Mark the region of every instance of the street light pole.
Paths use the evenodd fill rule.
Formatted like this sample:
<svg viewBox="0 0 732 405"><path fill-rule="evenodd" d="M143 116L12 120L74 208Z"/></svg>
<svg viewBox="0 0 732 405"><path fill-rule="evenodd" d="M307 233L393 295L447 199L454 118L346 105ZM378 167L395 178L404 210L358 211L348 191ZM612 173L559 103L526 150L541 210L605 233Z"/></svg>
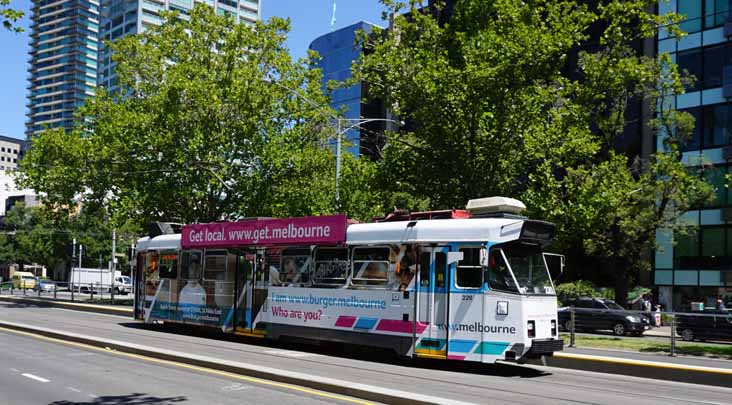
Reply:
<svg viewBox="0 0 732 405"><path fill-rule="evenodd" d="M337 213L340 209L339 182L341 166L341 122L340 117L337 121L336 147L336 167L335 190L335 207Z"/></svg>
<svg viewBox="0 0 732 405"><path fill-rule="evenodd" d="M344 133L363 124L373 122L389 122L401 125L401 122L392 119L384 118L359 118L351 119L341 117L334 113L329 114L336 122L336 167L335 190L335 207L336 211L340 210L340 204L339 185L341 166L342 144L341 138ZM298 90L290 88L268 77L262 78L262 80L267 83L277 86L293 94L315 108L319 110L328 106L320 105L304 95ZM343 128L341 124L342 120L348 123L354 122L354 124L348 125Z"/></svg>

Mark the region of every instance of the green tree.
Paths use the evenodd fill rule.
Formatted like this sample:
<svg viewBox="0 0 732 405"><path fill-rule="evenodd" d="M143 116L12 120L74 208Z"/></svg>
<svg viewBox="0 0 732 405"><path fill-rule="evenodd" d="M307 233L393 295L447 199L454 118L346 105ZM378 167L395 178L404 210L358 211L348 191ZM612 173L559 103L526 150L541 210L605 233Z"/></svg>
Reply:
<svg viewBox="0 0 732 405"><path fill-rule="evenodd" d="M74 238L79 244L84 246L83 265L89 267L106 266L111 259L112 224L104 212L85 209L70 215L61 215L44 207L27 207L23 204L16 204L6 214L4 223L5 231L0 234L0 263L16 263L20 265L37 264L45 266L51 276L57 268L66 269L71 260L71 249ZM124 253L136 237L134 236L140 231L131 224L125 224L116 231L118 235L117 252ZM127 256L123 254L117 268L124 270L128 264Z"/></svg>
<svg viewBox="0 0 732 405"><path fill-rule="evenodd" d="M656 1L619 0L594 2L543 0L520 2L508 0L465 0L456 3L448 20L439 4L419 11L422 2L410 1L407 16L395 15L394 29L376 36L360 36L369 51L353 69L357 78L367 81L375 93L412 129L389 136L380 170L381 187L389 192L406 192L418 199L430 199L435 208L461 207L468 199L493 195L517 196L527 203L530 216L555 222L559 228L556 248L568 254L568 267L580 268L588 263L602 263L587 272L602 273L613 283L619 302L624 303L628 284L647 267L657 227L677 228L683 212L708 197L711 189L681 163L680 149L693 128L688 115L663 108L656 110L656 118L647 123L666 136L665 149L646 158L615 152L615 145L627 126L626 114L631 103L639 100L652 110L664 97L682 92L681 79L668 57L652 58L639 55L631 45L653 37L662 24L677 35L677 15L656 16L647 12ZM408 6L400 1L382 0L389 9L402 10Z"/></svg>
<svg viewBox="0 0 732 405"><path fill-rule="evenodd" d="M24 12L9 7L10 3L10 0L0 0L0 19L4 28L16 32L23 32L23 28L16 25L17 21L24 16Z"/></svg>
<svg viewBox="0 0 732 405"><path fill-rule="evenodd" d="M45 193L47 203L60 208L73 206L79 197L85 204L106 208L116 223L132 220L139 224L154 220L171 220L187 223L255 216L276 216L332 213L334 209L334 155L324 144L335 133L330 122L335 113L327 107L327 98L321 93L320 70L309 69L309 60L293 61L284 45L290 22L276 18L250 26L236 23L232 18L217 15L212 8L197 3L187 21L174 14L166 14L164 23L141 34L128 36L110 45L121 92L112 95L102 91L79 111L79 126L72 132L49 131L37 138L23 162L24 184ZM368 168L362 165L348 163L344 174L368 176ZM364 206L349 202L345 207L368 211ZM358 187L342 190L343 195L360 192ZM344 179L346 187L354 182ZM345 212L359 217L359 212Z"/></svg>

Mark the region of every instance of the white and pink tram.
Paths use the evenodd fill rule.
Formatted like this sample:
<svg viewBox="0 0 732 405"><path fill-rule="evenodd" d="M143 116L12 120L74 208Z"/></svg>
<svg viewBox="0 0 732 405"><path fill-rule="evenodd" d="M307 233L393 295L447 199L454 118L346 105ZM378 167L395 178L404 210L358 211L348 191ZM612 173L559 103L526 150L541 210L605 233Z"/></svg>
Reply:
<svg viewBox="0 0 732 405"><path fill-rule="evenodd" d="M516 200L496 197L471 201L466 209L390 216L376 223L350 224L342 215L277 219L257 219L182 226L181 232L142 238L137 243L135 318L150 323L169 322L215 327L227 332L273 339L285 337L344 342L392 349L407 356L486 362L504 360L521 362L528 358L549 355L564 348L557 329L557 300L543 249L554 236L554 225L517 216L524 204Z"/></svg>

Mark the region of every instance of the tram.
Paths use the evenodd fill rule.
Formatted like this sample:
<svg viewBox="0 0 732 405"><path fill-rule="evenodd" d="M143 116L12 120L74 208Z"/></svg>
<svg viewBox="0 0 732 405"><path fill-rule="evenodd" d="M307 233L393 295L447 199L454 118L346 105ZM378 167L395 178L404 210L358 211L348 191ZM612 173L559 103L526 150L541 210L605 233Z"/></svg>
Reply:
<svg viewBox="0 0 732 405"><path fill-rule="evenodd" d="M134 318L149 323L178 323L217 328L225 332L271 339L291 338L340 342L391 349L405 356L492 363L499 360L520 362L563 350L563 342L558 336L556 295L543 250L554 237L554 224L519 216L524 204L514 199L494 197L470 201L466 210L395 214L371 223L350 223L343 215L275 219L265 218L182 226L179 232L147 236L137 242Z"/></svg>

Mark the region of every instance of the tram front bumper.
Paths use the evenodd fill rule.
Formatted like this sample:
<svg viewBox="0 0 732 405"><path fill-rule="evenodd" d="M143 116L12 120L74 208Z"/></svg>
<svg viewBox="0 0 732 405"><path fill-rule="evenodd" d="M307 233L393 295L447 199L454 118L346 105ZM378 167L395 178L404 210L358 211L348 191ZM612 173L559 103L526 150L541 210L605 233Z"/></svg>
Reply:
<svg viewBox="0 0 732 405"><path fill-rule="evenodd" d="M555 352L563 350L564 346L564 341L561 339L555 339L533 339L531 346L527 353L526 352L525 357L531 358L535 358L546 355L550 356Z"/></svg>

